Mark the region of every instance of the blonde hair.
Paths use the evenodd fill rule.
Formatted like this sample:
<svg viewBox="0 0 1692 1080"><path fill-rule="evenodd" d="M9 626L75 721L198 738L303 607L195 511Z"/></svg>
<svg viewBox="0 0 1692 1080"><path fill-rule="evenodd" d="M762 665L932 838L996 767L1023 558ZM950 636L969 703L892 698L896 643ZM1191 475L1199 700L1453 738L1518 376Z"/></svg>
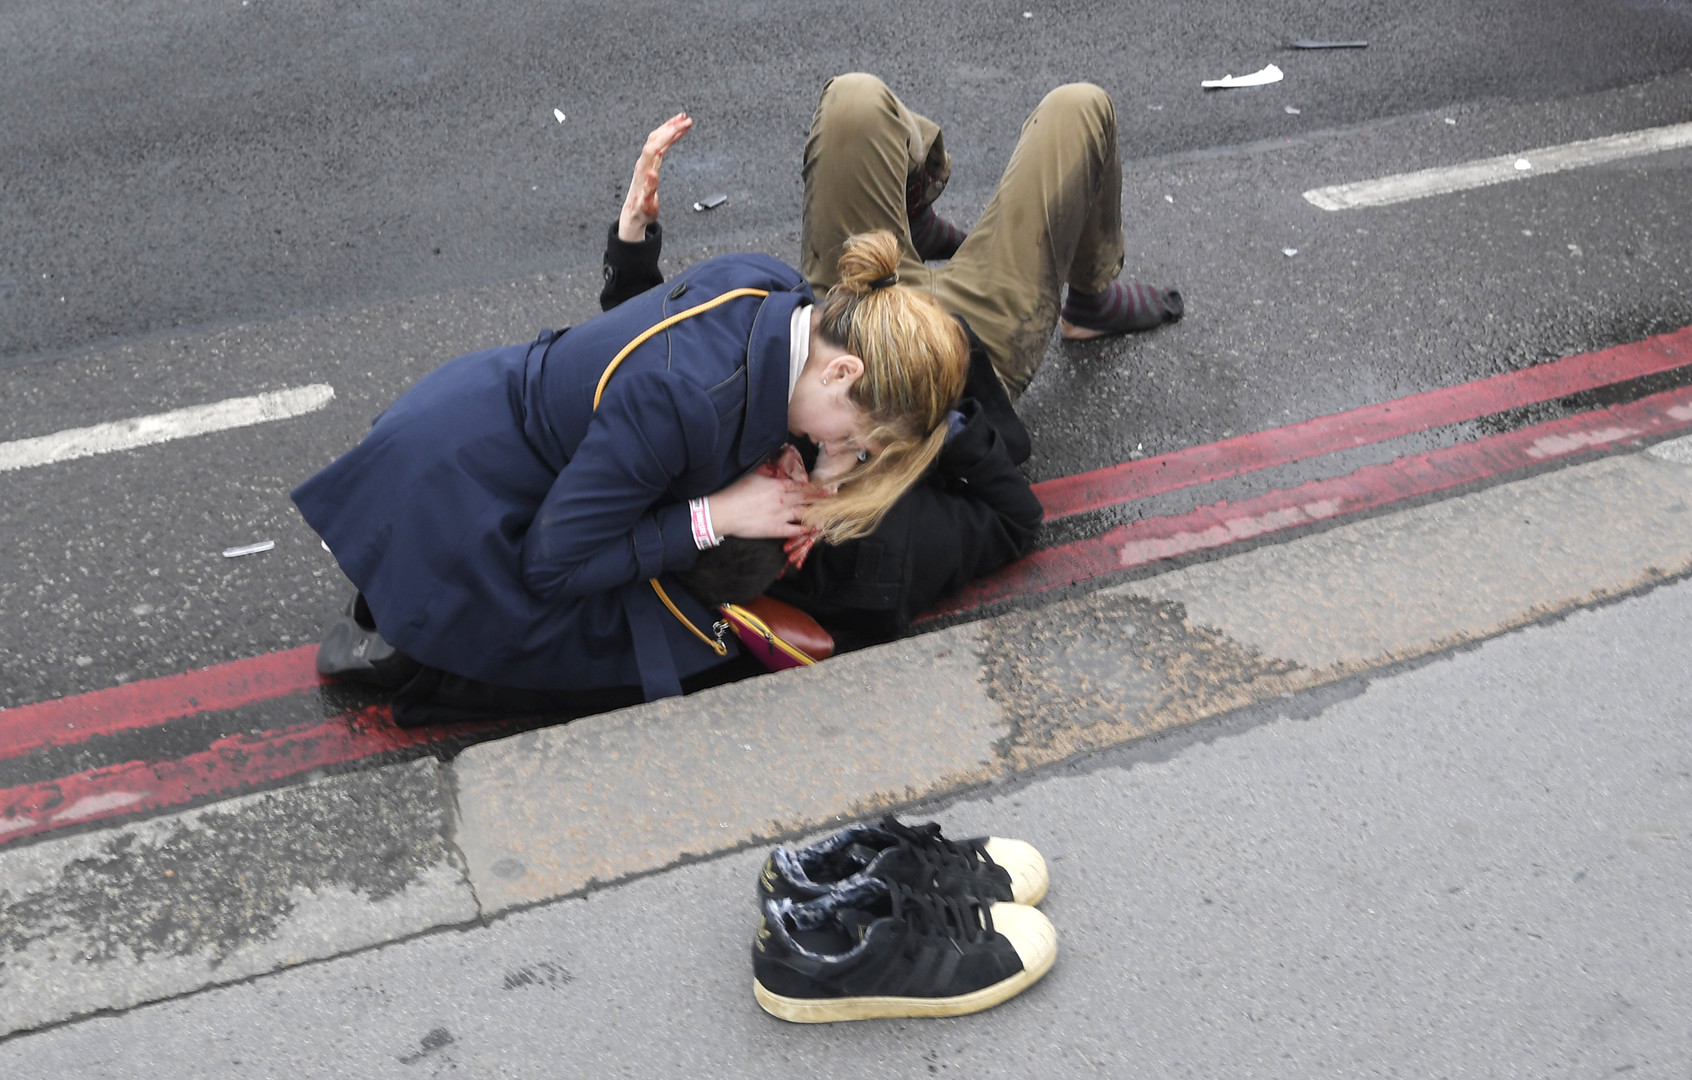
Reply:
<svg viewBox="0 0 1692 1080"><path fill-rule="evenodd" d="M837 495L813 503L804 516L806 523L820 528L823 539L833 544L870 534L894 502L919 479L938 456L946 433L946 417L962 394L968 367L968 340L961 326L930 294L897 283L900 245L891 232L877 231L850 236L838 263L838 280L821 302L818 332L831 343L862 360L865 372L852 385L847 397L874 422L869 437L882 451L848 473Z"/></svg>

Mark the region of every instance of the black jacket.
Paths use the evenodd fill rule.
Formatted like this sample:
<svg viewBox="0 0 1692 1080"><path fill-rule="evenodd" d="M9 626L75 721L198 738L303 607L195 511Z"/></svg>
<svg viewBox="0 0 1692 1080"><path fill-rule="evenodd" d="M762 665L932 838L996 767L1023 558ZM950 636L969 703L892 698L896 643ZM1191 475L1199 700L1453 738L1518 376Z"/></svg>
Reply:
<svg viewBox="0 0 1692 1080"><path fill-rule="evenodd" d="M833 634L841 651L895 638L921 613L942 597L1021 556L1031 549L1043 516L1042 507L1017 467L1029 457L1031 443L978 337L960 317L970 343L970 366L959 411L963 425L947 440L934 467L891 508L874 534L839 546L817 545L799 572L789 571L768 593L808 611ZM622 242L613 224L608 237L600 304L606 310L664 282L659 266L662 230L654 223L641 243Z"/></svg>

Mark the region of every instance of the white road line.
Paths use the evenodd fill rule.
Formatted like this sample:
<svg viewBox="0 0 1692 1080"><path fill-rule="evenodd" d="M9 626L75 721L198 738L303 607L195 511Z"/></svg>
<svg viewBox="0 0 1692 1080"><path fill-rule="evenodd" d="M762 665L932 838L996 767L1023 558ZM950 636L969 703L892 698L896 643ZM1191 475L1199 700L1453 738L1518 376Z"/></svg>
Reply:
<svg viewBox="0 0 1692 1080"><path fill-rule="evenodd" d="M321 409L334 398L334 389L326 383L261 394L54 433L0 444L0 471L17 470L294 417Z"/></svg>
<svg viewBox="0 0 1692 1080"><path fill-rule="evenodd" d="M1477 161L1304 191L1303 197L1318 208L1331 211L1361 207L1382 206L1618 160L1692 146L1692 122L1688 122L1549 147ZM1529 163L1529 168L1518 167L1521 159Z"/></svg>

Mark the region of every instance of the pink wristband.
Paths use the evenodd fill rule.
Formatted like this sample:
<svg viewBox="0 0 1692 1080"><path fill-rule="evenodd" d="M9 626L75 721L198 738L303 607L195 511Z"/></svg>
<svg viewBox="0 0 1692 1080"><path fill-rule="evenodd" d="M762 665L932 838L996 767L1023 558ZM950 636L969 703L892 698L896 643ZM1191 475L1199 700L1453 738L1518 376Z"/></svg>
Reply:
<svg viewBox="0 0 1692 1080"><path fill-rule="evenodd" d="M715 533L712 525L707 498L689 500L690 517L692 534L697 547L702 551L720 545L721 539Z"/></svg>

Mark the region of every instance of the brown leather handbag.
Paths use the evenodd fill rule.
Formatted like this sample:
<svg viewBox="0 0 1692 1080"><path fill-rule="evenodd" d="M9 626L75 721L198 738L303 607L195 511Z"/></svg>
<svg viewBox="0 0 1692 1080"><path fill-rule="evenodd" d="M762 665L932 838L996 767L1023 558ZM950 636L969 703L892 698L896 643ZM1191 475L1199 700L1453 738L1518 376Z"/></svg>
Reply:
<svg viewBox="0 0 1692 1080"><path fill-rule="evenodd" d="M772 671L812 665L831 656L834 649L833 637L810 616L798 608L767 596L761 596L744 605L726 604L718 606L724 622L737 634L746 650Z"/></svg>

